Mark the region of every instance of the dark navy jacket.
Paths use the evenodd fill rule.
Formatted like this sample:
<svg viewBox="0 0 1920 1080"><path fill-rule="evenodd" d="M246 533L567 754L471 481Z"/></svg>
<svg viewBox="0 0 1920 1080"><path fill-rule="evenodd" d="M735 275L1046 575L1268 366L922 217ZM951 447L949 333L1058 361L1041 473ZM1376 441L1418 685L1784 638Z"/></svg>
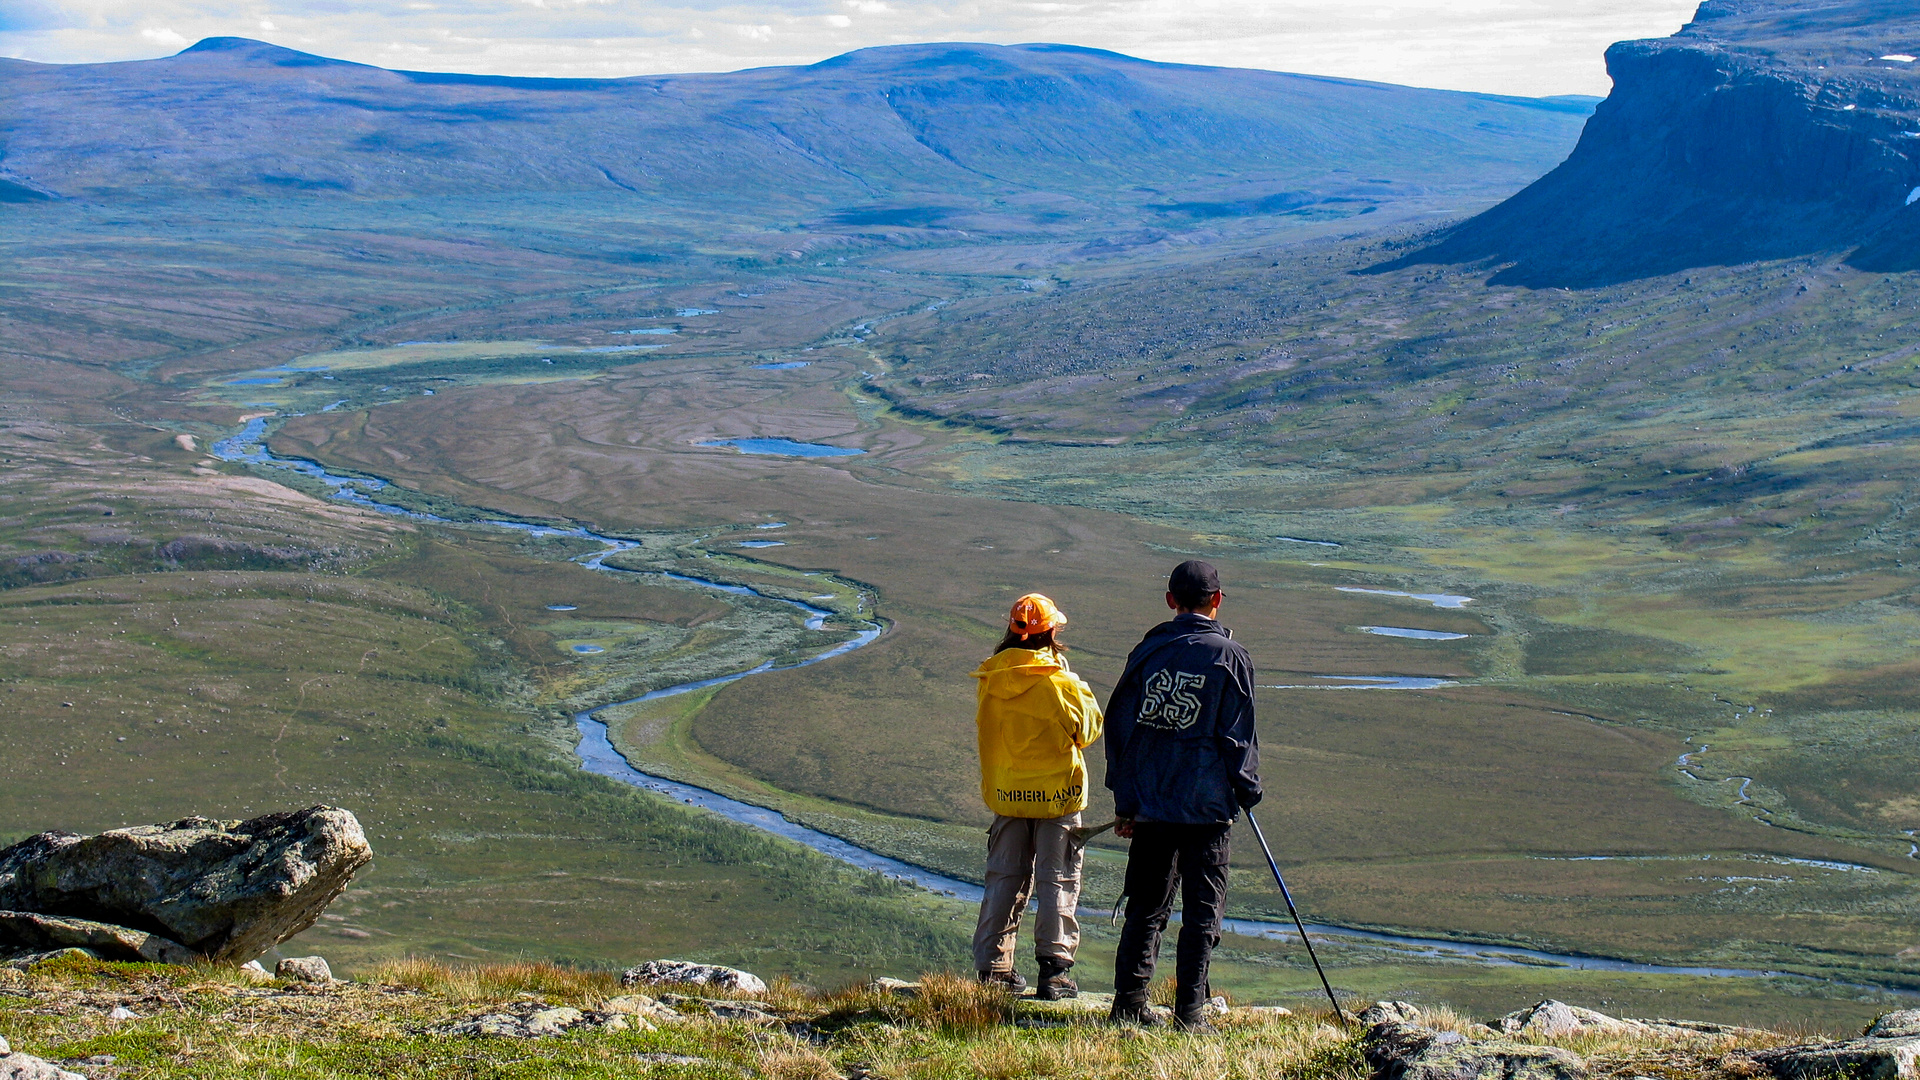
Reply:
<svg viewBox="0 0 1920 1080"><path fill-rule="evenodd" d="M1248 653L1217 622L1197 614L1184 614L1153 628L1131 654L1106 709L1106 786L1113 791L1117 815L1144 820L1193 824L1232 822L1240 807L1251 807L1261 798L1254 710L1254 670Z"/></svg>

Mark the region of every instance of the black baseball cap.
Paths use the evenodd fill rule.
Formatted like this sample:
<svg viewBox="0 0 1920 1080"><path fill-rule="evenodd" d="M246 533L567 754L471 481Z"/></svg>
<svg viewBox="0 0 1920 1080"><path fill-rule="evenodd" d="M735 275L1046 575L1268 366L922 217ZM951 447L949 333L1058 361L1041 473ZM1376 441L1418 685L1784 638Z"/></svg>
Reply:
<svg viewBox="0 0 1920 1080"><path fill-rule="evenodd" d="M1199 560L1190 560L1180 564L1173 569L1168 580L1168 589L1182 607L1193 608L1203 605L1209 596L1220 591L1219 575L1216 568L1209 563Z"/></svg>

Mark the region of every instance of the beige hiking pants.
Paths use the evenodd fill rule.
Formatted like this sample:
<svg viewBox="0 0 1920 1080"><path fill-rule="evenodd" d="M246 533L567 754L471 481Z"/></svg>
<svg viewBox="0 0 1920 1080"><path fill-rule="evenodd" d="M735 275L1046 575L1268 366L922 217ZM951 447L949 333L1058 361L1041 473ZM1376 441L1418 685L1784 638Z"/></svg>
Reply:
<svg viewBox="0 0 1920 1080"><path fill-rule="evenodd" d="M1071 966L1080 935L1075 913L1080 890L1083 849L1072 842L1068 830L1081 824L1081 814L1077 813L1050 819L1020 818L997 815L988 832L988 852L984 894L972 946L976 971L1001 971L1013 969L1018 926L1035 891L1038 895L1038 915L1034 929L1036 956Z"/></svg>

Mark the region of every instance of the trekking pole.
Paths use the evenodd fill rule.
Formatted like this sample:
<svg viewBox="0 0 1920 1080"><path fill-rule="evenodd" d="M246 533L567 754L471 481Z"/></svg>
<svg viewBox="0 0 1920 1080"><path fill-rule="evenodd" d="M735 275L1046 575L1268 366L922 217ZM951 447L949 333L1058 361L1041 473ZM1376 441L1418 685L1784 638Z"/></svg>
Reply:
<svg viewBox="0 0 1920 1080"><path fill-rule="evenodd" d="M1298 931L1340 1023L1343 1028L1349 1026L1349 1021L1331 987L1304 927L1292 897L1270 848L1252 812L1248 808L1246 817L1260 845Z"/></svg>
<svg viewBox="0 0 1920 1080"><path fill-rule="evenodd" d="M1083 847L1093 838L1118 826L1120 820L1116 819L1099 826L1077 826L1067 830L1071 841L1076 847Z"/></svg>

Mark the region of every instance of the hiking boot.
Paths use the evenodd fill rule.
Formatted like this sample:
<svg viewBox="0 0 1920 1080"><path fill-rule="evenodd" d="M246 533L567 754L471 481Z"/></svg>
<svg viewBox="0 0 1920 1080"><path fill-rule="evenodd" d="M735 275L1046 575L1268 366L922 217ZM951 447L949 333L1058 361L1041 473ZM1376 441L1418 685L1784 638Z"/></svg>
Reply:
<svg viewBox="0 0 1920 1080"><path fill-rule="evenodd" d="M1143 997L1135 998L1116 996L1108 1018L1109 1025L1132 1025L1151 1028L1163 1026L1165 1022L1161 1017L1153 1013Z"/></svg>
<svg viewBox="0 0 1920 1080"><path fill-rule="evenodd" d="M978 978L981 983L999 987L1012 994L1018 995L1028 989L1028 982L1015 969L982 971L978 973Z"/></svg>
<svg viewBox="0 0 1920 1080"><path fill-rule="evenodd" d="M1219 1034L1219 1030L1206 1019L1204 1013L1197 1012L1190 1016L1176 1016L1173 1021L1173 1025L1176 1030L1185 1034L1204 1035L1214 1035Z"/></svg>
<svg viewBox="0 0 1920 1080"><path fill-rule="evenodd" d="M1039 980L1034 994L1038 1000L1055 1001L1077 998L1079 991L1077 984L1068 973L1072 965L1042 958L1039 962Z"/></svg>

